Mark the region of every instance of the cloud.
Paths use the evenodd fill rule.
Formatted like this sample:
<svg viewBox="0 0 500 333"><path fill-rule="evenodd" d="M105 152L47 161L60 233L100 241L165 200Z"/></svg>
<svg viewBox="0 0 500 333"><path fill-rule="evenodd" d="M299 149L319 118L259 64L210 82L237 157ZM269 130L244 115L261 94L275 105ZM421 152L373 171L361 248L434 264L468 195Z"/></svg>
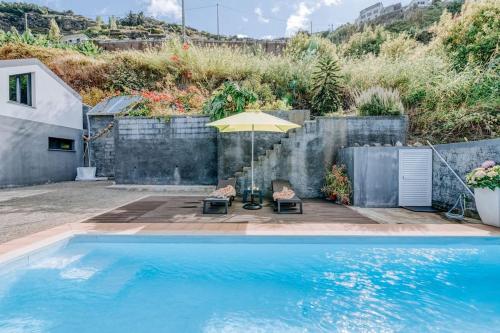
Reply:
<svg viewBox="0 0 500 333"><path fill-rule="evenodd" d="M242 34L237 34L236 37L241 39L245 38L248 38L248 35Z"/></svg>
<svg viewBox="0 0 500 333"><path fill-rule="evenodd" d="M291 35L302 29L306 29L309 21L309 16L313 13L315 9L314 7L310 7L304 2L300 2L296 10L287 20L287 24L286 31L287 35Z"/></svg>
<svg viewBox="0 0 500 333"><path fill-rule="evenodd" d="M269 19L264 16L261 8L260 7L256 7L254 11L255 14L257 15L259 22L265 23L269 23Z"/></svg>
<svg viewBox="0 0 500 333"><path fill-rule="evenodd" d="M331 6L337 6L341 4L343 0L318 0L314 1L303 1L298 4L294 13L288 17L287 21L286 34L290 36L297 32L297 31L307 29L310 20L310 16L317 10L324 6L330 7Z"/></svg>
<svg viewBox="0 0 500 333"><path fill-rule="evenodd" d="M247 22L250 20L246 17L242 16L241 19L244 21L242 22Z"/></svg>
<svg viewBox="0 0 500 333"><path fill-rule="evenodd" d="M56 9L61 9L61 5L62 5L60 0L45 0L41 2L42 5L48 7Z"/></svg>
<svg viewBox="0 0 500 333"><path fill-rule="evenodd" d="M278 13L280 10L280 6L278 5L274 5L271 10L272 13Z"/></svg>
<svg viewBox="0 0 500 333"><path fill-rule="evenodd" d="M266 40L270 40L274 39L274 36L270 35L265 35L261 37L261 39Z"/></svg>
<svg viewBox="0 0 500 333"><path fill-rule="evenodd" d="M169 16L179 20L182 16L182 9L178 1L179 0L149 0L149 4L147 8L147 12L154 17L163 16Z"/></svg>
<svg viewBox="0 0 500 333"><path fill-rule="evenodd" d="M323 4L326 6L337 6L341 4L342 4L342 0L323 0Z"/></svg>

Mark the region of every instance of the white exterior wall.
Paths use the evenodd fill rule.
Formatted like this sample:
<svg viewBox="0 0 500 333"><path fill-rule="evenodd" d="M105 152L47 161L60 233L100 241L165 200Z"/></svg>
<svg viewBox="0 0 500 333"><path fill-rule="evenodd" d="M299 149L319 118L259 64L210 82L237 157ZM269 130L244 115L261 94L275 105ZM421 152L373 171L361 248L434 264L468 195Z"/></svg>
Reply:
<svg viewBox="0 0 500 333"><path fill-rule="evenodd" d="M82 116L82 102L80 97L73 91L62 83L51 74L34 60L16 60L11 62L7 61L0 61L0 116L4 116L32 121L75 129L83 129ZM9 75L32 73L32 94L33 106L28 106L9 101ZM23 65L14 65L15 63Z"/></svg>
<svg viewBox="0 0 500 333"><path fill-rule="evenodd" d="M371 6L366 8L361 11L357 20L359 22L365 22L370 21L380 16L382 9L383 11L383 7L382 3L377 3L379 4L373 5Z"/></svg>
<svg viewBox="0 0 500 333"><path fill-rule="evenodd" d="M432 0L412 0L407 7L407 8L422 7L427 7L432 5Z"/></svg>

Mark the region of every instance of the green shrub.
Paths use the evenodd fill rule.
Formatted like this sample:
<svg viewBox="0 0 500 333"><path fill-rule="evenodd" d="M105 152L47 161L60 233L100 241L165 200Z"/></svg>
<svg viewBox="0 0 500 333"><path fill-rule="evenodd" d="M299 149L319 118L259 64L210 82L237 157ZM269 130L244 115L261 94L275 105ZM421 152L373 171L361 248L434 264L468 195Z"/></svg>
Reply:
<svg viewBox="0 0 500 333"><path fill-rule="evenodd" d="M312 77L312 113L315 115L323 115L329 113L337 112L342 104L341 100L342 90L340 82L341 79L339 66L335 60L330 56L325 56L319 60Z"/></svg>
<svg viewBox="0 0 500 333"><path fill-rule="evenodd" d="M490 63L493 58L499 59L500 26L500 3L495 0L485 0L477 2L471 2L464 5L461 15L455 19L454 23L444 27L443 45L450 56L456 69L462 70L469 63L483 66Z"/></svg>
<svg viewBox="0 0 500 333"><path fill-rule="evenodd" d="M402 33L393 38L388 39L381 45L380 50L380 54L388 58L394 59L407 56L414 51L418 47L418 43L406 33Z"/></svg>
<svg viewBox="0 0 500 333"><path fill-rule="evenodd" d="M76 50L81 53L88 56L94 56L102 52L101 48L97 46L97 45L90 41L85 41L75 45L75 50Z"/></svg>
<svg viewBox="0 0 500 333"><path fill-rule="evenodd" d="M204 113L209 115L212 120L222 119L233 114L243 112L248 105L255 102L257 100L256 95L252 92L240 87L236 84L232 82L225 82L223 86L213 94L212 98L206 103L203 109Z"/></svg>
<svg viewBox="0 0 500 333"><path fill-rule="evenodd" d="M374 87L362 92L355 97L355 102L358 115L363 116L395 116L403 114L404 108L398 92L394 90L385 89L380 87Z"/></svg>
<svg viewBox="0 0 500 333"><path fill-rule="evenodd" d="M57 30L55 27L54 29L52 38L46 35L33 35L30 29L26 30L21 35L13 26L10 32L6 32L0 31L0 46L9 43L15 43L53 48L71 50L75 50L87 56L94 56L99 54L103 51L91 41L85 41L84 43L74 44L68 44L59 41L60 35L57 38ZM54 20L55 26L57 25Z"/></svg>
<svg viewBox="0 0 500 333"><path fill-rule="evenodd" d="M315 36L312 37L305 33L298 33L289 41L285 50L285 55L292 58L297 60L301 60L315 58L319 58L325 56L330 56L335 54L335 47L328 39Z"/></svg>
<svg viewBox="0 0 500 333"><path fill-rule="evenodd" d="M352 35L348 42L343 45L343 52L345 56L352 57L360 57L367 54L379 55L381 45L386 41L388 37L388 33L381 27L373 28L369 27L362 32Z"/></svg>
<svg viewBox="0 0 500 333"><path fill-rule="evenodd" d="M331 41L333 43L338 45L343 43L349 40L352 35L358 32L360 32L360 27L356 24L347 23L339 27L332 32L328 33L327 33L325 37Z"/></svg>

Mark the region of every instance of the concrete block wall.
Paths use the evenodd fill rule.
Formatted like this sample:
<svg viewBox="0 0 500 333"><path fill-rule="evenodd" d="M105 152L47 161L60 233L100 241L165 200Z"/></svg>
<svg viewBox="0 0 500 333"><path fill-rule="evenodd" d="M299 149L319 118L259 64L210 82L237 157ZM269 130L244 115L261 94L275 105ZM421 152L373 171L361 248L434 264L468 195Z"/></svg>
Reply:
<svg viewBox="0 0 500 333"><path fill-rule="evenodd" d="M114 135L115 141L115 179L118 184L152 184L195 185L213 185L217 183L217 135L216 130L205 126L209 121L209 117L173 117L169 119L133 118L116 118Z"/></svg>
<svg viewBox="0 0 500 333"><path fill-rule="evenodd" d="M112 178L114 177L115 157L115 147L114 128L108 132L90 142L90 152L91 166L96 167L96 175L99 177L107 177ZM89 120L90 124L89 128L91 137L99 133L110 124L114 124L114 115L90 115Z"/></svg>
<svg viewBox="0 0 500 333"><path fill-rule="evenodd" d="M309 198L321 196L320 190L323 185L325 172L334 162L340 149L351 144L361 145L374 143L385 144L406 143L407 117L321 117L313 121L306 121L302 128L289 132L288 137L283 138L279 144L274 144L272 149L267 150L264 156L260 157L255 165L254 178L255 185L263 190L267 196L271 195L271 180L280 178L289 180L298 195L304 198ZM238 189L249 188L251 184L251 173L248 166L238 173Z"/></svg>

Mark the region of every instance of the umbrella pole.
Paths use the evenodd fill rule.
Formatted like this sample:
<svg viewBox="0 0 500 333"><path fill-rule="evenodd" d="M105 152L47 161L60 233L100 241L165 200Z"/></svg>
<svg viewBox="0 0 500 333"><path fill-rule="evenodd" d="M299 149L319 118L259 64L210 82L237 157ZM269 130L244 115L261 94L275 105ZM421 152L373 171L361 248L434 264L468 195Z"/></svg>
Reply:
<svg viewBox="0 0 500 333"><path fill-rule="evenodd" d="M251 198L250 202L245 204L243 207L244 209L253 210L261 209L262 207L261 203L257 203L253 200L255 200L254 195L254 125L252 125L251 140L252 140L251 145L251 188L250 192L251 194Z"/></svg>
<svg viewBox="0 0 500 333"><path fill-rule="evenodd" d="M251 155L251 193L253 196L254 184L254 125L252 125L252 142L251 147L252 150Z"/></svg>

